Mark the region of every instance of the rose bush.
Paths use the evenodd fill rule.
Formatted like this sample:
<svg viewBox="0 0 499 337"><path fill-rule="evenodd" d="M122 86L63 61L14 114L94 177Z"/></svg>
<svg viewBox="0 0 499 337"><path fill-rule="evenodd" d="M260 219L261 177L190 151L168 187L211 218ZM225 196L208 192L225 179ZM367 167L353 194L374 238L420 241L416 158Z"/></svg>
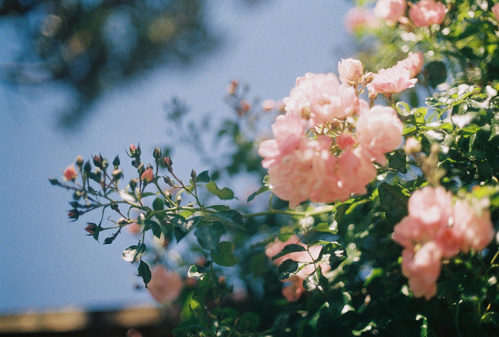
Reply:
<svg viewBox="0 0 499 337"><path fill-rule="evenodd" d="M359 54L338 62L338 74L304 74L281 103L265 99L261 110L237 80L229 83L227 101L237 119L224 121L218 128L218 138L231 140L235 145L225 155L222 167L214 158L205 158L210 171L191 172L187 180L175 171L171 157L158 148L145 160L140 146L131 145L127 153L134 171L127 182L118 156L110 163L101 154L85 161L81 156L62 173L62 180L50 179L51 183L73 192L69 218L75 221L93 211L100 210L100 220L87 223L85 230L95 239L110 245L126 227L139 238L137 244L124 249L123 259L137 266L138 274L154 298L176 308L181 321L174 333L180 336L372 336L497 336L499 332L499 254L497 232L499 213L499 35L496 3L485 0L410 1L380 0L372 7L351 9L346 22L359 39ZM185 106L174 100L168 110L176 130L175 139L186 137L196 145L205 142L201 137L205 122L196 125L187 119ZM264 184L242 201L241 193L218 185L230 183L238 175L260 178ZM262 137L262 120L272 118L271 137ZM179 133L185 124L191 126L186 136ZM370 15L372 9L380 21Z"/></svg>

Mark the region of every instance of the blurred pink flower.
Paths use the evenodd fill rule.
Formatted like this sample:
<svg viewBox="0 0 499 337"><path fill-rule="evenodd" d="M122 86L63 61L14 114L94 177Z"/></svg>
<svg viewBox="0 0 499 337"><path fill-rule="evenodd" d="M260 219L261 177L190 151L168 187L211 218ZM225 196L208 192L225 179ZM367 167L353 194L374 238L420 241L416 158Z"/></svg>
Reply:
<svg viewBox="0 0 499 337"><path fill-rule="evenodd" d="M275 101L271 99L267 99L262 102L262 109L265 111L269 111L273 110L276 105Z"/></svg>
<svg viewBox="0 0 499 337"><path fill-rule="evenodd" d="M282 289L282 295L286 298L288 302L294 302L298 300L303 294L306 290L303 286L303 279L295 275L293 275L293 276L286 280L284 285Z"/></svg>
<svg viewBox="0 0 499 337"><path fill-rule="evenodd" d="M430 0L422 0L413 5L409 10L409 16L412 21L416 27L423 27L430 26L434 24L441 24L443 21L447 12L446 6L442 3L438 1Z"/></svg>
<svg viewBox="0 0 499 337"><path fill-rule="evenodd" d="M377 74L375 74L372 82L368 86L370 93L375 94L388 94L399 93L409 88L413 87L417 81L417 79L411 79L411 75L410 71L402 67L396 66L393 67L379 70Z"/></svg>
<svg viewBox="0 0 499 337"><path fill-rule="evenodd" d="M480 251L487 247L489 243L493 240L495 233L493 225L490 218L490 212L487 210L480 210L480 215L472 209L467 201L460 200L456 202L454 209L454 222L453 229L461 240L461 250L467 252L471 249L476 251Z"/></svg>
<svg viewBox="0 0 499 337"><path fill-rule="evenodd" d="M64 180L69 181L73 181L77 177L78 173L76 172L74 164L72 164L66 168L63 172L63 174Z"/></svg>
<svg viewBox="0 0 499 337"><path fill-rule="evenodd" d="M341 82L351 86L355 85L360 84L364 81L363 70L363 65L361 61L351 58L346 59L342 59L340 63L339 61L338 68L338 72Z"/></svg>
<svg viewBox="0 0 499 337"><path fill-rule="evenodd" d="M357 139L361 148L368 156L382 165L385 165L387 160L384 154L394 150L402 143L402 136L403 126L394 109L390 107L376 105L368 110L363 110L357 122L356 129Z"/></svg>
<svg viewBox="0 0 499 337"><path fill-rule="evenodd" d="M405 0L378 0L374 9L374 14L379 18L385 20L389 24L394 24L403 16L404 16L407 5Z"/></svg>
<svg viewBox="0 0 499 337"><path fill-rule="evenodd" d="M410 77L412 78L418 75L421 71L423 67L424 61L424 57L422 53L420 52L410 52L407 58L400 61L396 64L396 65L408 70L410 73Z"/></svg>
<svg viewBox="0 0 499 337"><path fill-rule="evenodd" d="M159 265L155 265L152 271L152 277L148 285L148 289L150 293L155 300L160 303L166 303L171 302L177 299L183 287L183 281L181 277L176 273L172 271L167 271L164 266Z"/></svg>
<svg viewBox="0 0 499 337"><path fill-rule="evenodd" d="M421 151L421 145L418 140L413 137L408 137L410 138L406 139L404 147L404 152L405 150L406 154L415 154Z"/></svg>
<svg viewBox="0 0 499 337"><path fill-rule="evenodd" d="M367 29L378 26L378 19L371 10L360 7L354 7L347 12L344 18L344 25L347 31L352 34L362 29Z"/></svg>
<svg viewBox="0 0 499 337"><path fill-rule="evenodd" d="M436 294L436 283L440 274L441 268L441 252L438 245L433 242L429 242L421 246L422 247L417 250L404 249L402 253L402 274L408 278L409 288L412 290L415 297L424 297L428 300Z"/></svg>
<svg viewBox="0 0 499 337"><path fill-rule="evenodd" d="M287 240L283 242L277 238L272 243L268 244L265 250L265 255L270 259L271 259L276 255L280 253L287 245L294 244L298 244L303 245L300 241L299 237L295 235L293 235ZM274 264L279 265L287 259L288 259L287 255L278 258L273 261Z"/></svg>
<svg viewBox="0 0 499 337"><path fill-rule="evenodd" d="M286 106L286 111L308 120L310 126L331 122L337 119L341 119L357 113L359 104L359 101L353 88L346 85L340 85L338 78L333 73L323 74L317 74L308 73L303 77L297 78L296 85L291 91L289 96L283 100Z"/></svg>
<svg viewBox="0 0 499 337"><path fill-rule="evenodd" d="M496 21L498 21L499 23L499 3L498 3L493 6L492 6L491 10L495 17Z"/></svg>
<svg viewBox="0 0 499 337"><path fill-rule="evenodd" d="M258 151L259 155L263 157L262 166L266 168L279 164L284 156L290 154L299 147L302 142L306 140L305 136L306 122L298 116L289 113L285 115L280 115L276 118L276 122L272 126L272 128L275 139L267 140L261 143Z"/></svg>

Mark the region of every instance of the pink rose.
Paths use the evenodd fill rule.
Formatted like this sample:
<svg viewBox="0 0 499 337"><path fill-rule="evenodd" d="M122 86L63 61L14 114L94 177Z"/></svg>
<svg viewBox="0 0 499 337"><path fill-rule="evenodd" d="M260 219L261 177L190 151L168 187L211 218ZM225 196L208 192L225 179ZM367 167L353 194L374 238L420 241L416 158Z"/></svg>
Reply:
<svg viewBox="0 0 499 337"><path fill-rule="evenodd" d="M294 235L284 242L280 241L277 237L272 243L268 244L265 250L265 255L270 259L271 259L282 251L287 245L294 244L298 244L303 245L300 241L299 237L295 235ZM279 265L287 259L288 259L287 255L286 255L273 260L273 264Z"/></svg>
<svg viewBox="0 0 499 337"><path fill-rule="evenodd" d="M295 275L293 275L293 276L287 279L282 289L282 294L286 299L289 302L294 302L298 300L299 300L302 295L306 291L304 287L303 286L303 279Z"/></svg>
<svg viewBox="0 0 499 337"><path fill-rule="evenodd" d="M63 172L63 174L64 180L69 181L74 181L78 174L75 169L74 164L72 164L66 168Z"/></svg>
<svg viewBox="0 0 499 337"><path fill-rule="evenodd" d="M491 10L493 13L497 21L499 21L499 3L492 6Z"/></svg>
<svg viewBox="0 0 499 337"><path fill-rule="evenodd" d="M409 10L409 16L412 21L416 27L423 27L430 26L434 24L441 24L443 21L447 12L446 6L442 3L437 1L431 0L422 0L413 5Z"/></svg>
<svg viewBox="0 0 499 337"><path fill-rule="evenodd" d="M413 87L417 81L417 79L411 79L411 75L410 71L401 67L395 66L393 67L379 70L377 74L375 74L372 82L368 84L368 88L371 94L388 94L399 93L409 88Z"/></svg>
<svg viewBox="0 0 499 337"><path fill-rule="evenodd" d="M374 14L379 18L385 20L389 24L395 24L405 13L407 5L405 0L378 0L374 9Z"/></svg>
<svg viewBox="0 0 499 337"><path fill-rule="evenodd" d="M384 154L394 150L402 143L402 136L403 126L394 109L389 107L377 105L368 110L364 110L357 121L356 130L357 138L361 148L370 158L372 158L382 165L385 165L387 160Z"/></svg>
<svg viewBox="0 0 499 337"><path fill-rule="evenodd" d="M362 29L366 29L376 27L378 24L378 20L371 10L366 9L361 7L354 7L347 12L344 18L344 25L347 31L352 34Z"/></svg>
<svg viewBox="0 0 499 337"><path fill-rule="evenodd" d="M418 140L413 137L409 137L411 138L406 139L404 150L406 153L407 154L415 154L420 152L421 150L421 145Z"/></svg>
<svg viewBox="0 0 499 337"><path fill-rule="evenodd" d="M371 161L361 150L358 146L355 150L346 151L339 157L338 164L338 186L344 194L342 198L337 199L343 201L347 199L353 194L366 194L366 185L376 178L376 170Z"/></svg>
<svg viewBox="0 0 499 337"><path fill-rule="evenodd" d="M467 252L471 249L476 251L480 251L487 247L493 239L495 234L493 226L490 217L490 212L487 210L481 210L480 214L478 214L472 209L467 201L460 200L456 202L454 209L454 222L453 229L456 234L461 240L461 250Z"/></svg>
<svg viewBox="0 0 499 337"><path fill-rule="evenodd" d="M150 293L155 300L160 303L166 303L171 302L177 299L183 287L183 281L181 277L176 273L172 271L167 271L163 266L159 265L155 265L152 271L152 276L150 281L148 284L148 289Z"/></svg>
<svg viewBox="0 0 499 337"><path fill-rule="evenodd" d="M334 120L345 118L350 115L356 114L358 110L359 102L354 89L346 85L340 85L337 76L331 73L327 74L317 74L308 73L303 77L297 78L296 85L291 91L289 96L283 100L286 106L287 112L310 120L308 125L313 126L334 121Z"/></svg>
<svg viewBox="0 0 499 337"><path fill-rule="evenodd" d="M339 62L338 67L338 71L341 82L351 86L355 85L360 84L364 81L363 70L363 64L358 60L349 58L347 59L343 59Z"/></svg>
<svg viewBox="0 0 499 337"><path fill-rule="evenodd" d="M416 52L410 52L407 58L398 62L396 65L396 67L398 66L403 68L409 70L410 74L411 79L412 78L418 75L421 71L423 67L424 62L424 58L422 53L420 52L414 53Z"/></svg>
<svg viewBox="0 0 499 337"><path fill-rule="evenodd" d="M267 140L261 143L258 151L259 155L263 157L262 166L266 168L279 164L283 157L291 153L298 147L302 141L306 140L305 136L306 122L298 116L289 113L285 115L280 115L276 118L276 122L272 126L272 128L275 139Z"/></svg>
<svg viewBox="0 0 499 337"><path fill-rule="evenodd" d="M440 274L441 268L441 252L438 245L433 242L429 242L421 246L417 251L415 250L404 249L402 253L402 272L409 280L409 287L412 291L415 297L424 297L428 300L436 294L436 283Z"/></svg>

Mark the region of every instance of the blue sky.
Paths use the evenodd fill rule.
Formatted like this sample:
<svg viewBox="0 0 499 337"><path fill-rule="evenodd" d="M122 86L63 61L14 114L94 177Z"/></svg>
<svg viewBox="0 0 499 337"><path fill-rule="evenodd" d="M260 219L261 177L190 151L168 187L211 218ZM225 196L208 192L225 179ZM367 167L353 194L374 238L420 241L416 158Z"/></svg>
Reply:
<svg viewBox="0 0 499 337"><path fill-rule="evenodd" d="M68 98L60 88L47 87L33 91L15 92L0 84L0 113L2 117L1 134L0 214L2 233L0 240L0 312L53 309L76 307L91 309L154 303L148 293L134 290L135 268L121 259L121 252L137 240L130 235L122 235L111 246L102 246L84 234L85 221L96 220L89 217L74 223L65 218L70 194L49 185L47 178L60 177L64 168L73 162L79 153L86 158L99 153L112 159L117 154L126 159L125 151L131 143L140 143L144 152L151 153L154 147L164 145L167 139L163 105L173 97L185 100L193 112L200 114L208 113L217 118L230 112L223 102L226 86L233 77L251 86L251 92L262 99L280 99L288 95L297 78L308 72L336 72L338 60L352 56L354 52L353 41L343 29L342 18L351 5L348 1L292 1L263 2L253 8L237 5L237 1L222 1L210 2L208 22L224 39L222 46L208 55L203 55L189 68L173 69L160 66L130 83L126 83L103 95L82 127L70 133L66 133L55 127L57 109L63 107ZM208 169L191 158L176 156L174 160L177 171L187 176L192 168L199 172ZM15 41L6 27L1 27L0 44L15 49ZM0 52L0 62L8 61L9 53L7 48Z"/></svg>

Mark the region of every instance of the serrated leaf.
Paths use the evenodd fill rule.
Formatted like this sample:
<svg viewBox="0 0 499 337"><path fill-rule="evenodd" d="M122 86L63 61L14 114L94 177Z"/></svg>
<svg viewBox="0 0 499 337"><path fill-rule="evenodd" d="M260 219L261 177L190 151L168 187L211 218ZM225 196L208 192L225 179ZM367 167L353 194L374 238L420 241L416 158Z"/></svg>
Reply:
<svg viewBox="0 0 499 337"><path fill-rule="evenodd" d="M206 184L206 187L209 192L218 197L222 200L229 200L234 199L234 192L230 189L226 187L220 189L214 181L210 181L210 182Z"/></svg>
<svg viewBox="0 0 499 337"><path fill-rule="evenodd" d="M230 242L225 242L218 242L216 249L212 252L211 256L212 256L214 262L222 266L229 267L233 266L238 263L238 258L233 254L234 248L234 243Z"/></svg>
<svg viewBox="0 0 499 337"><path fill-rule="evenodd" d="M268 186L262 186L261 188L253 193L247 198L247 202L249 203L250 202L258 195L265 192L270 190Z"/></svg>
<svg viewBox="0 0 499 337"><path fill-rule="evenodd" d="M209 171L206 170L197 175L196 180L198 182L208 183L211 180L209 175Z"/></svg>
<svg viewBox="0 0 499 337"><path fill-rule="evenodd" d="M150 268L148 264L141 260L138 269L138 276L142 278L145 286L147 289L147 286L150 281L152 276Z"/></svg>
<svg viewBox="0 0 499 337"><path fill-rule="evenodd" d="M161 198L158 197L153 201L152 206L155 211L159 211L163 210L164 206L164 200Z"/></svg>
<svg viewBox="0 0 499 337"><path fill-rule="evenodd" d="M279 278L282 280L289 278L294 272L296 272L299 266L299 263L290 259L284 261L280 266L279 264L278 270Z"/></svg>
<svg viewBox="0 0 499 337"><path fill-rule="evenodd" d="M244 230L244 223L242 215L238 212L234 210L231 210L227 211L222 211L215 213L209 216L216 218L219 221L226 226L239 228Z"/></svg>
<svg viewBox="0 0 499 337"><path fill-rule="evenodd" d="M214 251L219 243L222 236L225 232L225 228L221 223L217 222L205 222L198 226L198 227L194 233L201 247L208 250Z"/></svg>

